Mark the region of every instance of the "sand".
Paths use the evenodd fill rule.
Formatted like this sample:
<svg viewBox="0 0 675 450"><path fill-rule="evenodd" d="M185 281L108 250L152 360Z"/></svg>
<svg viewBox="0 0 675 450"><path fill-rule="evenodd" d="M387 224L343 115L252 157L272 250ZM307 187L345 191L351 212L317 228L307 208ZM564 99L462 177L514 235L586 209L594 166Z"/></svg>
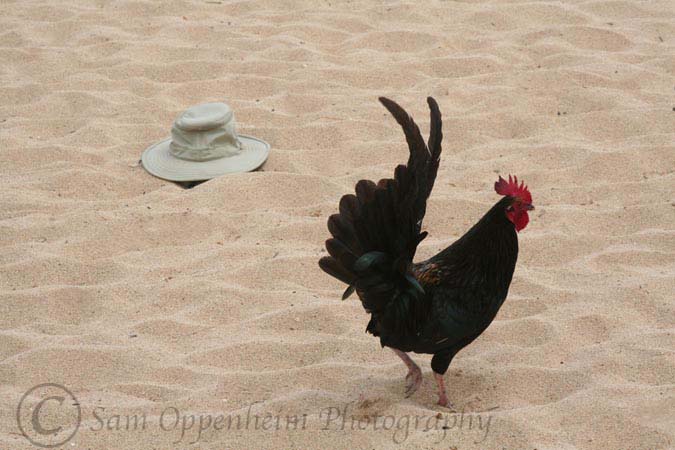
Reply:
<svg viewBox="0 0 675 450"><path fill-rule="evenodd" d="M17 427L16 410L22 396L36 384L51 382L67 387L77 400L47 401L37 418L44 428L63 427L56 436L35 434L28 409L18 414L33 439L55 439L77 431L64 448L250 448L663 449L675 447L675 7L672 1L476 2L212 1L2 0L0 20L0 165L3 183L0 202L0 448L32 448ZM412 398L403 397L405 366L364 331L368 319L358 301L338 301L344 287L317 268L327 234L326 219L358 179L388 177L408 153L400 130L376 99L382 94L397 100L428 132L427 94L437 98L444 116L444 153L424 225L430 234L417 256L427 258L465 232L498 198L491 187L499 175L516 174L529 184L537 209L520 237L521 252L508 299L491 328L455 359L445 378L457 414L439 408L428 356L414 356L425 372L423 386ZM235 109L240 132L267 139L274 149L261 171L215 179L188 190L148 175L137 163L143 149L166 136L177 113L194 103L225 100ZM43 394L33 393L22 405L35 408ZM73 408L80 407L81 425L74 429Z"/></svg>

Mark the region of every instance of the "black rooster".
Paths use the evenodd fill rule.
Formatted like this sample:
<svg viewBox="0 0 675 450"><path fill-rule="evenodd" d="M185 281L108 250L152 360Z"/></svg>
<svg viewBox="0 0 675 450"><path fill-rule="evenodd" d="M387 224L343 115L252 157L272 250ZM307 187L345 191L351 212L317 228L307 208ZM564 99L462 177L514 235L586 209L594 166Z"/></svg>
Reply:
<svg viewBox="0 0 675 450"><path fill-rule="evenodd" d="M436 176L440 158L442 134L441 114L435 100L429 96L427 100L431 113L430 135L427 146L412 118L396 103L386 98L379 99L402 127L410 150L408 164L397 166L393 179L383 179L376 184L368 180L360 180L355 187L356 195L345 195L340 199L339 214L331 215L327 224L332 237L325 242L330 256L322 257L318 264L328 274L348 284L343 300L356 291L365 309L371 316L366 331L380 338L381 345L389 347L402 359L408 368L406 397L415 392L422 381L421 370L405 352L433 354L431 364L439 389L439 405L450 407L442 378L454 356L475 339L490 325L505 300L515 267L518 251L517 231L524 229L529 220L528 211L533 209L531 196L526 186L510 176L508 181L501 178L495 183L495 191L503 197L463 236L447 248L426 261L413 263L416 247L427 235L421 229L427 201Z"/></svg>

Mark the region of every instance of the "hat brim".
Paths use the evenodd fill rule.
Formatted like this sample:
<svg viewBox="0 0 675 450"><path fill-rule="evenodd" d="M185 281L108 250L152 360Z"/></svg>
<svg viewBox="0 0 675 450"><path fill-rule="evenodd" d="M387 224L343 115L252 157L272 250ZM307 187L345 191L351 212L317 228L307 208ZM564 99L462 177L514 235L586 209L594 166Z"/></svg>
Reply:
<svg viewBox="0 0 675 450"><path fill-rule="evenodd" d="M169 149L171 138L166 139L151 146L144 151L141 157L142 166L151 174L166 180L179 182L208 180L225 174L247 172L255 170L265 162L269 154L270 146L267 142L250 136L238 135L242 147L241 152L233 156L206 161L188 161L177 158L170 153Z"/></svg>

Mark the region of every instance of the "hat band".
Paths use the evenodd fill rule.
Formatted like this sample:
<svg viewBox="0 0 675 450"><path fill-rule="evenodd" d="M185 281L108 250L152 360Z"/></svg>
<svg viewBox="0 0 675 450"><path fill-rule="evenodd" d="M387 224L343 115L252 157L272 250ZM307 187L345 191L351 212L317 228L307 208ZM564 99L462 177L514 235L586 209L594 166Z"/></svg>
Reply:
<svg viewBox="0 0 675 450"><path fill-rule="evenodd" d="M171 142L169 148L171 154L175 157L183 160L192 161L206 161L233 156L239 153L241 148L239 141L237 139L236 145L215 145L204 147L184 146L174 141Z"/></svg>

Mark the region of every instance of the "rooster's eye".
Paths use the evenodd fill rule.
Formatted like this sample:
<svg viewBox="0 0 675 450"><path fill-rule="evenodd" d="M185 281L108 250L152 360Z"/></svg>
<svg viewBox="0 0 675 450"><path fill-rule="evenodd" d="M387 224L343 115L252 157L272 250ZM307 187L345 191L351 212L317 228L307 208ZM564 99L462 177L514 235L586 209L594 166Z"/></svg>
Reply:
<svg viewBox="0 0 675 450"><path fill-rule="evenodd" d="M507 213L508 212L510 212L514 211L514 209L512 205L506 208Z"/></svg>

